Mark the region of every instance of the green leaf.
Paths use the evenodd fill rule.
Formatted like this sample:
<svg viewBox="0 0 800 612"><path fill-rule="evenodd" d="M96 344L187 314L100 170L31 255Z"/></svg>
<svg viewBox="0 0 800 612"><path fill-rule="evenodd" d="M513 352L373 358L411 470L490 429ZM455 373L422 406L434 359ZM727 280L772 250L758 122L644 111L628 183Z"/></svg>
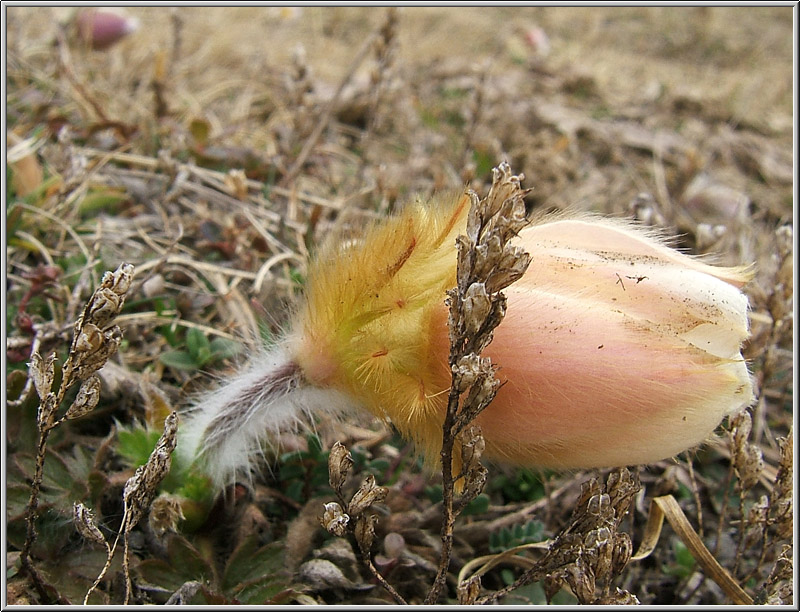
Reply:
<svg viewBox="0 0 800 612"><path fill-rule="evenodd" d="M203 556L200 551L196 548L184 537L175 535L170 540L168 546L168 551L169 561L172 566L179 568L183 579L179 585L189 580L194 580L201 581L213 579L215 575L213 569L208 561Z"/></svg>
<svg viewBox="0 0 800 612"><path fill-rule="evenodd" d="M241 343L224 338L217 337L210 341L210 347L213 360L230 358L236 355L242 351L243 347Z"/></svg>
<svg viewBox="0 0 800 612"><path fill-rule="evenodd" d="M153 450L160 436L159 431L151 431L137 424L131 428L118 426L118 439L117 452L126 462L130 467L137 467L145 464Z"/></svg>
<svg viewBox="0 0 800 612"><path fill-rule="evenodd" d="M211 354L210 344L204 333L200 330L195 328L191 328L187 331L186 338L186 345L189 352L197 364L203 365Z"/></svg>
<svg viewBox="0 0 800 612"><path fill-rule="evenodd" d="M169 591L174 591L181 587L187 581L182 569L174 566L169 562L159 559L147 559L140 562L136 570L141 579L148 583L162 588Z"/></svg>
<svg viewBox="0 0 800 612"><path fill-rule="evenodd" d="M275 575L284 569L284 546L280 543L274 542L259 548L258 536L254 535L247 538L231 553L224 571L222 582L222 590L228 591L246 582Z"/></svg>
<svg viewBox="0 0 800 612"><path fill-rule="evenodd" d="M168 351L159 355L159 361L165 365L178 369L192 371L196 371L200 366L189 352L178 350L173 351Z"/></svg>
<svg viewBox="0 0 800 612"><path fill-rule="evenodd" d="M223 591L243 604L266 604L276 595L286 589L290 577L285 568L284 559L284 546L277 541L258 548L258 536L251 536L241 543L231 555L225 569L222 583Z"/></svg>
<svg viewBox="0 0 800 612"><path fill-rule="evenodd" d="M488 495L481 493L464 508L463 515L478 515L487 512L490 504L490 499Z"/></svg>
<svg viewBox="0 0 800 612"><path fill-rule="evenodd" d="M78 210L81 216L89 216L95 213L105 211L115 213L119 204L129 199L128 195L124 190L105 188L99 191L90 191L82 198L78 204Z"/></svg>

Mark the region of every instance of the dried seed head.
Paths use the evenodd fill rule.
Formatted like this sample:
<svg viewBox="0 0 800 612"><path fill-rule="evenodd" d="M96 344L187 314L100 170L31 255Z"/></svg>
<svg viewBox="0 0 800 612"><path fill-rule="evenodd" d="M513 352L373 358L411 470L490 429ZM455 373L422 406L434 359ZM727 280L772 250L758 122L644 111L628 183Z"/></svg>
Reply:
<svg viewBox="0 0 800 612"><path fill-rule="evenodd" d="M92 542L100 544L106 545L106 541L98 527L96 526L94 516L91 510L81 503L78 502L73 505L73 510L74 522L77 530L82 537Z"/></svg>
<svg viewBox="0 0 800 612"><path fill-rule="evenodd" d="M480 576L474 576L458 585L457 589L458 603L461 605L474 605L482 588Z"/></svg>
<svg viewBox="0 0 800 612"><path fill-rule="evenodd" d="M137 524L156 496L158 486L169 472L171 464L171 456L177 442L177 431L178 417L177 412L173 412L165 419L164 431L145 465L139 467L131 478L126 482L123 491L123 500L128 512L128 517L123 531L128 532Z"/></svg>
<svg viewBox="0 0 800 612"><path fill-rule="evenodd" d="M161 494L152 502L148 519L149 525L158 538L168 531L176 532L178 523L185 519L180 501L177 497L167 494Z"/></svg>
<svg viewBox="0 0 800 612"><path fill-rule="evenodd" d="M321 525L331 534L340 537L345 534L350 518L343 510L339 504L335 502L330 502L325 504L324 508L324 512L320 520Z"/></svg>
<svg viewBox="0 0 800 612"><path fill-rule="evenodd" d="M353 460L351 454L344 445L337 441L333 446L329 454L328 464L329 472L329 480L330 486L339 493L353 464Z"/></svg>
<svg viewBox="0 0 800 612"><path fill-rule="evenodd" d="M96 325L100 329L106 328L120 312L125 299L125 295L131 286L134 267L130 264L122 263L115 272L105 272L101 282L87 305L83 320L80 324L81 327L89 323Z"/></svg>
<svg viewBox="0 0 800 612"><path fill-rule="evenodd" d="M89 413L95 408L99 401L100 395L100 380L98 376L92 375L82 383L75 400L65 414L65 419L76 419Z"/></svg>
<svg viewBox="0 0 800 612"><path fill-rule="evenodd" d="M771 495L771 511L778 537L782 539L789 539L793 534L793 431L790 431L789 435L780 441L781 455L777 474Z"/></svg>
<svg viewBox="0 0 800 612"><path fill-rule="evenodd" d="M361 486L353 496L348 506L348 513L352 516L359 516L367 509L375 503L379 503L385 500L388 493L388 488L376 485L375 477L370 474L365 479Z"/></svg>

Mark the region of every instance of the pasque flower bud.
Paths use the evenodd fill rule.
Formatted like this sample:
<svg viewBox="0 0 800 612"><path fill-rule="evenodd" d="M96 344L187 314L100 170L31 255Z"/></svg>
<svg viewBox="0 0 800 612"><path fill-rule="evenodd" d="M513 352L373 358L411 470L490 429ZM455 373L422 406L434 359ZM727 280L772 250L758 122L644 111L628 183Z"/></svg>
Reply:
<svg viewBox="0 0 800 612"><path fill-rule="evenodd" d="M505 289L508 311L483 354L499 367L498 378L504 383L491 404L475 419L485 441L484 457L529 467L572 468L606 467L646 463L666 458L704 442L724 417L752 402L751 379L739 348L748 335L747 298L738 290L750 277L747 269L715 267L673 250L651 232L625 222L591 218L536 221L515 239L533 258L523 277ZM215 478L224 481L240 470L243 457L257 457L262 440L296 419L298 413L356 404L389 421L433 462L438 459L442 438L442 425L451 378L445 292L456 284L456 237L465 230L470 198L457 196L409 206L402 214L373 227L357 244L327 246L310 270L307 295L283 344L267 357L257 359L232 382L197 402L198 411L187 429L187 450L204 456Z"/></svg>
<svg viewBox="0 0 800 612"><path fill-rule="evenodd" d="M74 19L78 35L81 40L95 50L104 50L110 47L120 40L138 29L139 25L139 19L128 17L123 13L114 9L101 9L90 8L78 10Z"/></svg>

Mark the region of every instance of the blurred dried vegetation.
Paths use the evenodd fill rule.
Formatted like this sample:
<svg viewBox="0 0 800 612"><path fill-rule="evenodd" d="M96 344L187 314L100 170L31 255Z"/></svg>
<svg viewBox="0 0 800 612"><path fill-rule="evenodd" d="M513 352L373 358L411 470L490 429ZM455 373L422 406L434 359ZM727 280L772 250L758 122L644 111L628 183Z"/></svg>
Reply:
<svg viewBox="0 0 800 612"><path fill-rule="evenodd" d="M358 543L325 535L318 522L328 498L326 454L301 438L285 441L294 463L275 468L250 490L240 489L191 535L173 532L179 517L168 498L159 497L148 521L138 523L156 489L137 489L144 477L118 452L118 432L139 422L166 436L164 421L190 391L208 385L208 370L224 375L229 353L214 340L255 345L278 334L300 290L309 253L332 231L348 233L416 196L467 185L484 195L500 160L527 176L527 210L591 210L661 227L690 253L714 253L721 264L756 263L756 279L748 286L753 336L745 351L757 381L758 403L703 449L635 473L515 474L495 465L487 488L454 527L452 572L471 567L470 560L525 544L458 585L449 578L446 601L499 601L682 604L725 604L729 596L697 564L676 533L665 527L654 552L642 561L628 561L641 540L654 498L672 494L720 566L758 603L792 603L792 377L793 354L792 7L468 8L136 8L141 28L105 51L93 51L76 39L71 8L5 7L7 39L7 428L8 603L81 602L99 575L90 603L150 602L239 603L390 603L393 598L370 579L379 574L409 602L422 602L438 568L440 508L410 450L376 427L318 428L324 449L338 439L359 452L355 467L335 484L341 507L327 506L332 523L368 473L379 479L369 502L382 516L363 520ZM124 261L135 266L135 275L114 321L86 331L84 305ZM102 355L103 368L80 376L81 392L69 394L70 356L82 336L95 331L119 348ZM550 568L544 581L508 591L530 565ZM124 534L126 555L105 566L114 534ZM550 539L556 543L543 555L527 542ZM361 556L363 543L381 553Z"/></svg>

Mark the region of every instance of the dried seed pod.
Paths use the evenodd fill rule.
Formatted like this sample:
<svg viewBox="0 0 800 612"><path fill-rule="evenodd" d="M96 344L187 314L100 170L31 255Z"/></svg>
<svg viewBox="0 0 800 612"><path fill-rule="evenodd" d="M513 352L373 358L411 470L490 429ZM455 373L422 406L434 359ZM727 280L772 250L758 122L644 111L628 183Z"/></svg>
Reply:
<svg viewBox="0 0 800 612"><path fill-rule="evenodd" d="M344 445L337 441L330 450L328 462L329 474L329 481L330 485L335 491L339 492L345 481L350 469L354 463L351 454Z"/></svg>
<svg viewBox="0 0 800 612"><path fill-rule="evenodd" d="M462 468L466 473L479 467L481 458L485 447L485 442L478 426L471 426L462 434L462 438L466 441L461 445L461 454Z"/></svg>
<svg viewBox="0 0 800 612"><path fill-rule="evenodd" d="M491 303L484 283L473 283L467 290L464 302L464 311L466 318L466 329L469 334L476 334L484 324L485 320L489 313L491 308Z"/></svg>
<svg viewBox="0 0 800 612"><path fill-rule="evenodd" d="M93 347L88 350L76 354L75 365L76 376L80 380L84 380L103 367L108 360L118 349L122 339L122 333L119 327L115 326L103 332L99 332L95 326L90 323L85 327L92 327L91 332L82 336L81 344Z"/></svg>
<svg viewBox="0 0 800 612"><path fill-rule="evenodd" d="M369 554L370 549L374 540L375 534L375 525L377 522L377 518L374 514L364 515L362 514L357 521L355 529L355 535L360 549L363 554Z"/></svg>
<svg viewBox="0 0 800 612"><path fill-rule="evenodd" d="M99 401L100 395L100 380L98 376L92 375L82 383L75 400L65 414L65 419L76 419L89 413L95 408Z"/></svg>
<svg viewBox="0 0 800 612"><path fill-rule="evenodd" d="M614 538L614 542L612 562L612 566L611 570L614 575L618 575L622 572L629 562L633 551L633 545L630 536L626 533L617 533Z"/></svg>
<svg viewBox="0 0 800 612"><path fill-rule="evenodd" d="M361 486L353 496L348 506L348 513L352 516L359 516L367 509L375 503L379 503L385 500L388 493L388 488L376 485L375 477L370 474L365 479Z"/></svg>
<svg viewBox="0 0 800 612"><path fill-rule="evenodd" d="M122 304L124 300L124 296L116 293L109 288L101 287L95 293L92 300L91 305L87 314L86 321L95 325L100 329L104 329L110 322L114 320L119 313Z"/></svg>
<svg viewBox="0 0 800 612"><path fill-rule="evenodd" d="M350 519L349 515L345 513L341 506L335 502L327 502L324 507L324 512L320 520L321 525L330 533L340 537L344 535Z"/></svg>
<svg viewBox="0 0 800 612"><path fill-rule="evenodd" d="M457 592L458 601L459 605L474 605L482 588L480 576L474 576L458 585Z"/></svg>
<svg viewBox="0 0 800 612"><path fill-rule="evenodd" d="M74 342L74 348L78 353L85 354L95 353L103 344L103 335L100 329L94 323L87 322L82 325L79 333Z"/></svg>
<svg viewBox="0 0 800 612"><path fill-rule="evenodd" d="M45 399L51 391L54 378L55 368L54 364L56 357L56 353L51 353L45 361L37 351L31 355L31 361L29 367L29 372L38 395L41 400Z"/></svg>
<svg viewBox="0 0 800 612"><path fill-rule="evenodd" d="M106 545L106 540L95 523L93 512L82 503L76 502L73 506L74 521L77 530L82 537L88 540L99 544Z"/></svg>

